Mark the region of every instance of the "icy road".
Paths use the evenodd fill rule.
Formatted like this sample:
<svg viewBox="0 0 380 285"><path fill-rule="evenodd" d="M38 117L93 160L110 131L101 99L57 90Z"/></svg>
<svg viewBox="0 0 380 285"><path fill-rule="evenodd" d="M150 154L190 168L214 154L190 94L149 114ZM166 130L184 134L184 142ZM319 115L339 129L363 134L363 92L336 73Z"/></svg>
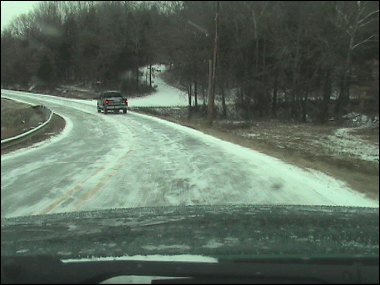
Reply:
<svg viewBox="0 0 380 285"><path fill-rule="evenodd" d="M197 131L155 118L131 112L126 115L97 113L95 101L89 101L70 99L12 91L2 90L2 95L27 102L45 105L66 119L66 128L61 134L48 141L33 147L10 153L1 157L1 216L6 217L125 207L164 206L168 205L235 204L342 205L378 207L378 201L370 200L362 194L355 192L342 182L315 171L303 170L266 155L209 136ZM133 98L129 102L133 106Z"/></svg>

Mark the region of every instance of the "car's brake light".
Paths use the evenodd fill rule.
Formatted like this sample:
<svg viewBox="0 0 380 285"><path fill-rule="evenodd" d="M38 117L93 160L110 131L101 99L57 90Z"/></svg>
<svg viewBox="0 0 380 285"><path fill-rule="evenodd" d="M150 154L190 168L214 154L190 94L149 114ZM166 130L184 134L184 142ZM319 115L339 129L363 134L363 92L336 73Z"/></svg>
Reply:
<svg viewBox="0 0 380 285"><path fill-rule="evenodd" d="M110 102L107 98L105 101L105 104L109 104Z"/></svg>

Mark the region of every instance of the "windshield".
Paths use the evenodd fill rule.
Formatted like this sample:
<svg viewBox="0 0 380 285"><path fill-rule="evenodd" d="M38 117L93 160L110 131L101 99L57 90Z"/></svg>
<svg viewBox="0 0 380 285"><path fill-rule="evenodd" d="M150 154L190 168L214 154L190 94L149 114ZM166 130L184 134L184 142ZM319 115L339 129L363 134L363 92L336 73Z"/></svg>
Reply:
<svg viewBox="0 0 380 285"><path fill-rule="evenodd" d="M64 260L139 256L161 258L180 256L211 260L238 260L296 258L304 261L315 258L378 258L379 158L379 7L378 1L140 1L31 1L1 1L1 190L2 256L30 257L44 254Z"/></svg>

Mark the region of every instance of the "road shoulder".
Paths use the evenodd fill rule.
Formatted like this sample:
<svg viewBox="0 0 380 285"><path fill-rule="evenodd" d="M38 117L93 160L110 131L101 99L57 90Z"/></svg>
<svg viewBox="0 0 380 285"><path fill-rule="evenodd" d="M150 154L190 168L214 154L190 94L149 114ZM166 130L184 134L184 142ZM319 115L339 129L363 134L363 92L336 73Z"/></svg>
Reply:
<svg viewBox="0 0 380 285"><path fill-rule="evenodd" d="M306 170L316 170L342 181L346 183L353 189L359 192L366 194L369 198L379 200L379 162L371 162L355 158L343 159L327 153L315 153L315 150L321 147L316 145L315 149L309 147L309 142L300 137L300 142L305 142L303 148L296 147L291 145L284 146L275 141L273 136L274 143L271 144L266 141L255 140L239 135L236 133L221 127L217 124L209 125L203 120L182 118L177 116L165 115L150 112L148 108L134 108L134 111L149 115L175 123L200 131L204 133L229 142L261 152Z"/></svg>

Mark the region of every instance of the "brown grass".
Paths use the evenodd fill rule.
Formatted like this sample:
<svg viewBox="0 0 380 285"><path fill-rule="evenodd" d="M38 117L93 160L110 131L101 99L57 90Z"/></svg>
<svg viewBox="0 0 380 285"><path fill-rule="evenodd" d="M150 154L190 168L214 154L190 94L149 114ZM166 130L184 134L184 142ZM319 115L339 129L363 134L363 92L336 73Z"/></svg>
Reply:
<svg viewBox="0 0 380 285"><path fill-rule="evenodd" d="M34 144L45 140L60 133L64 128L66 123L64 119L58 115L54 114L49 124L45 129L44 127L44 131L31 137L29 139L19 143L19 144L12 146L6 148L1 150L1 154L5 154L16 150L30 146Z"/></svg>
<svg viewBox="0 0 380 285"><path fill-rule="evenodd" d="M36 127L38 123L45 120L44 115L40 109L33 108L32 106L14 101L1 98L1 137L2 139L23 133L30 129L30 127ZM49 124L44 128L43 132L36 134L24 141L16 145L7 147L8 148L0 150L2 155L18 149L23 148L44 140L61 132L65 126L65 120L58 115L54 114Z"/></svg>

